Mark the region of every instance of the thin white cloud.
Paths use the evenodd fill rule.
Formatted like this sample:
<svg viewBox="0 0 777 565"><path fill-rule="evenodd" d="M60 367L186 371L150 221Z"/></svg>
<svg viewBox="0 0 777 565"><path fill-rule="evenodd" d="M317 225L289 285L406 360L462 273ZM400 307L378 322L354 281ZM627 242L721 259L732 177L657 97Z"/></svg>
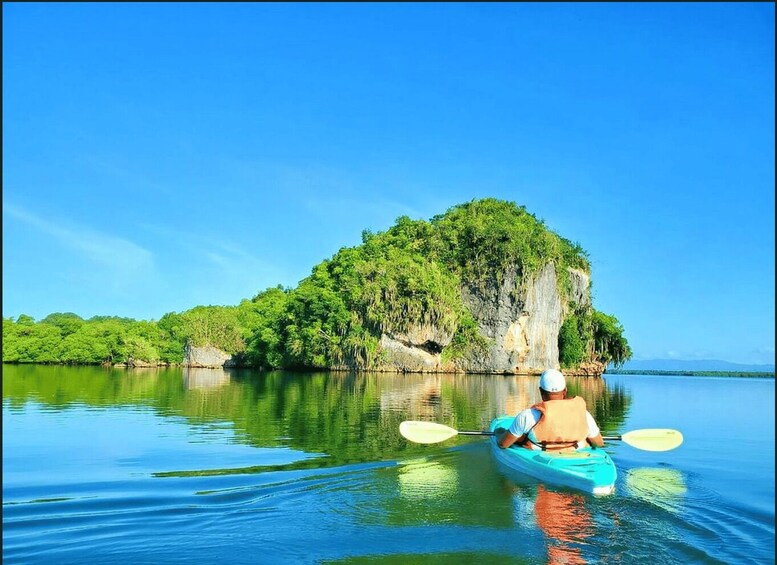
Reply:
<svg viewBox="0 0 777 565"><path fill-rule="evenodd" d="M76 226L64 226L43 218L17 206L4 203L3 212L16 219L50 236L59 244L75 251L86 259L104 267L118 274L141 271L150 271L154 266L153 253L146 249L128 240L100 233L88 228Z"/></svg>
<svg viewBox="0 0 777 565"><path fill-rule="evenodd" d="M204 256L217 265L224 267L230 266L230 262L228 258L220 254L208 251L203 252Z"/></svg>
<svg viewBox="0 0 777 565"><path fill-rule="evenodd" d="M140 224L141 228L163 237L188 253L190 257L205 259L211 262L227 273L244 276L255 276L260 273L274 280L280 278L282 274L280 269L274 265L246 251L239 246L229 241L221 239L216 239L211 236L199 235L193 232L185 232L151 224Z"/></svg>
<svg viewBox="0 0 777 565"><path fill-rule="evenodd" d="M153 194L158 198L161 193L167 196L173 196L173 191L169 185L154 179L153 174L144 174L135 166L128 164L122 165L120 159L112 159L102 158L91 154L80 157L84 164L98 174L108 178L114 187L119 187L123 186L129 188L135 193L141 191Z"/></svg>

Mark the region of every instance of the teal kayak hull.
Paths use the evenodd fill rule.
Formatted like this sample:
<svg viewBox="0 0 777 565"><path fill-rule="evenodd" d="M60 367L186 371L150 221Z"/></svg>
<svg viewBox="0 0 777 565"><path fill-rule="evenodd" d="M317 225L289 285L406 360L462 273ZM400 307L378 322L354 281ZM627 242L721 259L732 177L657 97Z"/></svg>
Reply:
<svg viewBox="0 0 777 565"><path fill-rule="evenodd" d="M510 469L550 484L570 487L596 495L605 495L613 493L617 476L616 467L609 455L603 449L586 448L564 453L534 450L521 447L500 448L492 436L491 440L493 453L498 462ZM494 431L498 428L508 429L515 417L509 416L497 417L491 422L490 431Z"/></svg>

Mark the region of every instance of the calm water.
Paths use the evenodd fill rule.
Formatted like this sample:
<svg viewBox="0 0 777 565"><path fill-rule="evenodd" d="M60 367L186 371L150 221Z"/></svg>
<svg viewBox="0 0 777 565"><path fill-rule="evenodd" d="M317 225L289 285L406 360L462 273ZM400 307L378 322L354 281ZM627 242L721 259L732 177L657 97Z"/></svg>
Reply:
<svg viewBox="0 0 777 565"><path fill-rule="evenodd" d="M118 370L95 368L3 366L3 561L10 563L467 563L775 563L775 388L773 379L613 375L600 379L569 379L572 393L583 396L606 435L652 426L682 430L686 442L674 451L653 454L613 441L606 446L620 473L614 496L594 497L506 473L494 463L486 439L464 436L432 447L409 444L397 432L404 419L432 420L464 430L484 430L494 415L513 413L537 400L537 377L305 374L201 370Z"/></svg>

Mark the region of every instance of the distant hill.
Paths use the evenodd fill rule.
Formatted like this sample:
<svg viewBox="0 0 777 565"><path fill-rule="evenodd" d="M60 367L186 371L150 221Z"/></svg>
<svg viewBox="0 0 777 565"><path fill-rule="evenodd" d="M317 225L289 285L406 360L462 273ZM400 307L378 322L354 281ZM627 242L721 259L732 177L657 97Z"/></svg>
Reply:
<svg viewBox="0 0 777 565"><path fill-rule="evenodd" d="M743 372L775 372L775 364L743 364L717 360L687 360L665 359L654 359L652 360L635 360L627 361L620 369L629 371L640 370L663 371L720 371Z"/></svg>

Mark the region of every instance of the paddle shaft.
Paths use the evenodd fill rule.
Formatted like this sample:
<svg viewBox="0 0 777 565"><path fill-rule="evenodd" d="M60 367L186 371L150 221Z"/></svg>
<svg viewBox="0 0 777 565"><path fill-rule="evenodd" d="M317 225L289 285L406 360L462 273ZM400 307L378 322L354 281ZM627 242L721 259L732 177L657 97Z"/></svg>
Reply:
<svg viewBox="0 0 777 565"><path fill-rule="evenodd" d="M490 436L497 435L494 432L455 432L462 436ZM602 436L602 439L606 441L619 441L623 440L623 436Z"/></svg>
<svg viewBox="0 0 777 565"><path fill-rule="evenodd" d="M485 436L494 436L496 433L488 431L457 431L458 435ZM623 439L621 435L615 436L603 436L602 440L616 441L620 441Z"/></svg>
<svg viewBox="0 0 777 565"><path fill-rule="evenodd" d="M485 436L494 436L495 434L494 432L480 431L457 431L458 435ZM602 440L616 441L620 441L623 439L621 435L615 436L603 436Z"/></svg>

